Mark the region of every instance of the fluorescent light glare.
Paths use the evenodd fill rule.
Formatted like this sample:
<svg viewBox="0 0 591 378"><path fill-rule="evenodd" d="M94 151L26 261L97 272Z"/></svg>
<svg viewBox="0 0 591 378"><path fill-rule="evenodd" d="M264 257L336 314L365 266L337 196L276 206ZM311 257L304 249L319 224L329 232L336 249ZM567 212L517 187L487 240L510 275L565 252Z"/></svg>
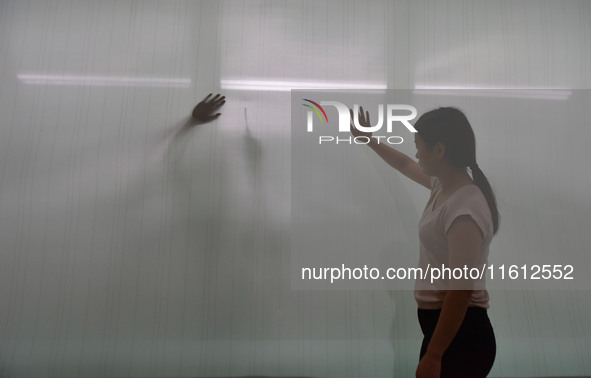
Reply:
<svg viewBox="0 0 591 378"><path fill-rule="evenodd" d="M191 84L191 79L179 78L136 77L114 76L97 76L53 75L29 74L18 74L16 77L26 84L47 85L74 86L115 86L138 87L173 87L188 88Z"/></svg>
<svg viewBox="0 0 591 378"><path fill-rule="evenodd" d="M327 82L314 82L292 81L254 80L221 80L221 88L228 90L241 90L246 91L250 90L257 91L288 91L296 89L338 89L361 90L384 90L387 88L387 84L365 83L349 83Z"/></svg>
<svg viewBox="0 0 591 378"><path fill-rule="evenodd" d="M438 86L416 85L413 93L416 95L431 95L454 96L488 97L511 98L539 99L554 100L566 100L571 96L571 91L567 89L542 89L530 88L526 89L514 88L498 88L490 87L486 88L472 87L448 86Z"/></svg>

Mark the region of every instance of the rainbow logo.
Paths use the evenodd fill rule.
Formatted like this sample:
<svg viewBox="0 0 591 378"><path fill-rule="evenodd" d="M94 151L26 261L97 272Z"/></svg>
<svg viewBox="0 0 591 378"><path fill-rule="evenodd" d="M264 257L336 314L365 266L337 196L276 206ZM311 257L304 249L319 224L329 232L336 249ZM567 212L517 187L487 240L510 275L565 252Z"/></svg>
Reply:
<svg viewBox="0 0 591 378"><path fill-rule="evenodd" d="M311 100L307 99L302 99L314 105L321 111L324 116L324 118L328 124L328 122L327 116L323 108L317 103ZM324 122L320 113L317 109L307 104L301 104L313 110L318 116L322 123L323 122Z"/></svg>

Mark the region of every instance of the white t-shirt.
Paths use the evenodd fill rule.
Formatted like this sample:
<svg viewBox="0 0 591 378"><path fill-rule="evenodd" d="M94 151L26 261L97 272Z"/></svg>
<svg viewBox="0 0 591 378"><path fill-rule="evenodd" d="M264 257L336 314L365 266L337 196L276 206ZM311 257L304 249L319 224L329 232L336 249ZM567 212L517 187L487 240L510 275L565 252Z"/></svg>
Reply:
<svg viewBox="0 0 591 378"><path fill-rule="evenodd" d="M434 267L442 270L443 266L453 269L449 264L449 255L447 233L454 220L461 215L469 215L476 223L482 232L483 238L482 246L477 256L455 256L454 260L458 262L454 267L462 267L466 266L470 269L475 268L482 272L484 264L488 262L489 247L493 234L493 223L489 207L485 197L476 185L469 185L461 187L442 203L437 204L437 208L433 209L436 200L441 190L441 186L437 177L431 177L431 195L420 220L419 225L420 253L418 266L424 271L432 270ZM423 281L417 277L415 284L415 299L420 309L438 309L442 308L444 298L450 283L449 273L445 272L445 279L434 279L434 275L424 276ZM489 297L485 284L486 271L484 271L483 278L470 281L474 286L470 288L474 290L470 299L469 306L473 306L485 308L489 308ZM472 273L476 276L476 271L472 269ZM459 289L469 289L464 286Z"/></svg>

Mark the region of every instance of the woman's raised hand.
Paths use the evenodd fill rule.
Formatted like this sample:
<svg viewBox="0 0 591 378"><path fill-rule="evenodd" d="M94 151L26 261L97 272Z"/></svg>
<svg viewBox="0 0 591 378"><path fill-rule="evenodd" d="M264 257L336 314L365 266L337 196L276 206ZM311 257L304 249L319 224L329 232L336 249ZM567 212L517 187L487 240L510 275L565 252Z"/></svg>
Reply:
<svg viewBox="0 0 591 378"><path fill-rule="evenodd" d="M350 109L350 114L351 120L350 129L352 134L356 137L365 136L363 137L371 138L373 133L369 132L361 131L355 127L354 122L354 116L353 111L354 110ZM363 107L360 107L359 111L358 120L360 125L364 127L369 127L371 126L368 112L363 113Z"/></svg>

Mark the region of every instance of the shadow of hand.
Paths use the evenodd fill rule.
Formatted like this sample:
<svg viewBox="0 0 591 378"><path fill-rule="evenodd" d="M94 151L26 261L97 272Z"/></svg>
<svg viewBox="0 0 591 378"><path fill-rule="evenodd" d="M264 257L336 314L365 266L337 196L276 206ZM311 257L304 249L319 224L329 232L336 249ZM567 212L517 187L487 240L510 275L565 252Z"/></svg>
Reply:
<svg viewBox="0 0 591 378"><path fill-rule="evenodd" d="M199 123L204 123L209 122L218 118L222 114L220 113L212 114L217 110L222 107L225 103L225 96L221 96L220 94L216 94L210 101L211 93L199 103L194 107L192 114L192 118Z"/></svg>

